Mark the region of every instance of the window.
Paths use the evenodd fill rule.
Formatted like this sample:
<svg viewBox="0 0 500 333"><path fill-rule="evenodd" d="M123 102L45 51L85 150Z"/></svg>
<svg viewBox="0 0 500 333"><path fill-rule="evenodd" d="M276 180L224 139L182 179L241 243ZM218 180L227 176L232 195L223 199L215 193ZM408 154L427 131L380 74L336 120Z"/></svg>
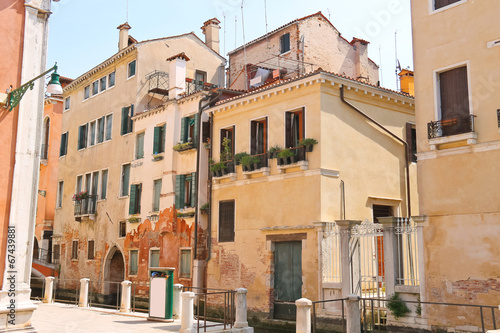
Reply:
<svg viewBox="0 0 500 333"><path fill-rule="evenodd" d="M445 72L439 73L440 104L441 119L450 119L462 116L469 116L469 97L468 90L467 67L463 65L463 67L456 68Z"/></svg>
<svg viewBox="0 0 500 333"><path fill-rule="evenodd" d="M280 37L280 48L281 54L285 53L289 51L290 51L290 33L287 33Z"/></svg>
<svg viewBox="0 0 500 333"><path fill-rule="evenodd" d="M372 210L373 208L373 220L375 223L379 223L378 217L386 217L393 216L393 208L392 206L382 205L373 205Z"/></svg>
<svg viewBox="0 0 500 333"><path fill-rule="evenodd" d="M110 88L114 86L115 84L115 72L113 72L108 75L108 87Z"/></svg>
<svg viewBox="0 0 500 333"><path fill-rule="evenodd" d="M128 78L133 77L136 73L136 60L134 60L128 64Z"/></svg>
<svg viewBox="0 0 500 333"><path fill-rule="evenodd" d="M434 7L435 10L442 8L457 2L462 1L463 0L435 0Z"/></svg>
<svg viewBox="0 0 500 333"><path fill-rule="evenodd" d="M137 275L138 271L138 250L132 250L130 251L129 262L129 275Z"/></svg>
<svg viewBox="0 0 500 333"><path fill-rule="evenodd" d="M65 156L67 153L68 136L68 132L66 132L61 135L60 149L60 153L59 156Z"/></svg>
<svg viewBox="0 0 500 333"><path fill-rule="evenodd" d="M235 228L234 223L235 219L234 215L235 211L235 200L229 201L223 201L219 202L219 242L233 242L235 235Z"/></svg>
<svg viewBox="0 0 500 333"><path fill-rule="evenodd" d="M87 173L86 175L85 173L85 189L83 190L87 191L90 195L91 187L91 175L92 177L91 173Z"/></svg>
<svg viewBox="0 0 500 333"><path fill-rule="evenodd" d="M90 96L90 86L86 86L85 88L84 86L84 96L83 100L87 100Z"/></svg>
<svg viewBox="0 0 500 333"><path fill-rule="evenodd" d="M159 264L160 254L160 250L156 250L156 249L154 250L150 250L150 263L149 267L160 267Z"/></svg>
<svg viewBox="0 0 500 333"><path fill-rule="evenodd" d="M132 119L131 119L134 113L134 107L132 104L131 106L122 108L122 116L121 131L121 135L124 135L129 133L132 132L133 128L133 123Z"/></svg>
<svg viewBox="0 0 500 333"><path fill-rule="evenodd" d="M220 150L221 154L223 151L223 142L224 138L226 138L231 141L229 146L231 150L230 154L232 155L230 156L234 156L235 152L235 126L233 126L225 129L221 129L221 133Z"/></svg>
<svg viewBox="0 0 500 333"><path fill-rule="evenodd" d="M251 155L255 155L264 154L267 152L267 118L263 119L264 120L251 121Z"/></svg>
<svg viewBox="0 0 500 333"><path fill-rule="evenodd" d="M304 138L305 134L304 117L304 109L296 111L288 112L285 113L285 128L286 126L285 148L291 148L298 147L300 140Z"/></svg>
<svg viewBox="0 0 500 333"><path fill-rule="evenodd" d="M195 114L189 117L185 117L181 119L181 137L180 139L182 143L191 142L193 143L193 147L196 148L198 140L197 141L198 125L198 114Z"/></svg>
<svg viewBox="0 0 500 333"><path fill-rule="evenodd" d="M82 190L83 181L83 177L84 176L81 175L77 176L76 187L75 195L76 194L77 194L81 192Z"/></svg>
<svg viewBox="0 0 500 333"><path fill-rule="evenodd" d="M94 240L89 240L88 243L88 254L87 256L88 260L93 260L95 256Z"/></svg>
<svg viewBox="0 0 500 333"><path fill-rule="evenodd" d="M73 240L72 245L72 254L71 259L76 260L78 259L78 240Z"/></svg>
<svg viewBox="0 0 500 333"><path fill-rule="evenodd" d="M201 90L204 88L204 84L206 81L206 72L196 70L195 75L195 91Z"/></svg>
<svg viewBox="0 0 500 333"><path fill-rule="evenodd" d="M128 191L129 186L130 168L130 164L124 164L126 165L122 165L121 176L121 191L120 196L127 196L129 193L129 189Z"/></svg>
<svg viewBox="0 0 500 333"><path fill-rule="evenodd" d="M406 141L408 145L409 151L409 161L413 162L417 162L417 155L416 157L417 150L416 133L416 129L415 124L410 123L406 123Z"/></svg>
<svg viewBox="0 0 500 333"><path fill-rule="evenodd" d="M100 90L101 92L106 90L106 85L107 81L106 77L104 77L100 79Z"/></svg>
<svg viewBox="0 0 500 333"><path fill-rule="evenodd" d="M135 159L142 159L144 156L144 139L145 133L143 132L136 135L136 144Z"/></svg>
<svg viewBox="0 0 500 333"><path fill-rule="evenodd" d="M52 262L55 263L57 263L59 261L60 257L60 246L61 245L57 244L53 246L53 258Z"/></svg>
<svg viewBox="0 0 500 333"><path fill-rule="evenodd" d="M195 185L196 181L196 172L191 174L183 175L176 175L176 188L175 201L176 209L182 209L185 207L195 207L196 193Z"/></svg>
<svg viewBox="0 0 500 333"><path fill-rule="evenodd" d="M66 110L70 109L70 98L72 97L67 97L66 99L65 97L64 106L64 110Z"/></svg>
<svg viewBox="0 0 500 333"><path fill-rule="evenodd" d="M96 127L96 121L93 121L89 123L89 141L88 145L89 147L95 145L95 141Z"/></svg>
<svg viewBox="0 0 500 333"><path fill-rule="evenodd" d="M134 184L130 186L130 193L129 210L129 214L131 215L136 214L140 214L141 210L141 200L142 188L142 184Z"/></svg>
<svg viewBox="0 0 500 333"><path fill-rule="evenodd" d="M166 125L164 124L165 125L158 126L154 128L153 154L154 153L155 154L161 153L165 151L165 135Z"/></svg>
<svg viewBox="0 0 500 333"><path fill-rule="evenodd" d="M100 198L101 200L106 199L107 195L107 184L108 174L108 170L102 170L101 175L101 189Z"/></svg>
<svg viewBox="0 0 500 333"><path fill-rule="evenodd" d="M179 277L182 278L190 279L191 277L191 260L192 258L191 253L191 249L181 249L180 252L180 262Z"/></svg>
<svg viewBox="0 0 500 333"><path fill-rule="evenodd" d="M98 194L98 190L99 172L97 171L92 173L92 187L90 193L92 195L96 195Z"/></svg>
<svg viewBox="0 0 500 333"><path fill-rule="evenodd" d="M105 117L102 117L97 120L97 143L102 143L104 140L104 135L105 121Z"/></svg>
<svg viewBox="0 0 500 333"><path fill-rule="evenodd" d="M58 184L57 200L57 204L56 206L57 208L61 208L62 206L63 193L64 185L64 181L59 181Z"/></svg>
<svg viewBox="0 0 500 333"><path fill-rule="evenodd" d="M162 179L157 179L159 180L154 180L153 199L153 207L152 211L154 212L158 212L160 209L160 199L162 184Z"/></svg>
<svg viewBox="0 0 500 333"><path fill-rule="evenodd" d="M113 116L114 115L110 114L106 116L106 140L111 140L112 134L112 122Z"/></svg>
<svg viewBox="0 0 500 333"><path fill-rule="evenodd" d="M127 237L126 236L126 221L119 221L119 238Z"/></svg>
<svg viewBox="0 0 500 333"><path fill-rule="evenodd" d="M43 124L43 135L42 140L41 155L41 159L47 159L48 157L49 133L50 135L50 118L48 117L47 116Z"/></svg>
<svg viewBox="0 0 500 333"><path fill-rule="evenodd" d="M94 81L92 84L92 96L93 96L99 93L99 81Z"/></svg>
<svg viewBox="0 0 500 333"><path fill-rule="evenodd" d="M88 124L84 124L79 127L78 147L78 150L83 149L87 147L87 128Z"/></svg>

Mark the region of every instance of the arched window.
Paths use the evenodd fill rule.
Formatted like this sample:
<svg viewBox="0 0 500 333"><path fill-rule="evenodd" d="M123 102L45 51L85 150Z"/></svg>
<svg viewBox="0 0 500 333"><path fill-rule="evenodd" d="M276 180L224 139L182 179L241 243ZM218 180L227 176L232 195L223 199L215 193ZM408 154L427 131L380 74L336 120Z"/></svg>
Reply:
<svg viewBox="0 0 500 333"><path fill-rule="evenodd" d="M42 145L41 150L41 159L47 159L48 157L48 147L49 141L50 123L50 119L51 118L47 117L44 122L43 129Z"/></svg>

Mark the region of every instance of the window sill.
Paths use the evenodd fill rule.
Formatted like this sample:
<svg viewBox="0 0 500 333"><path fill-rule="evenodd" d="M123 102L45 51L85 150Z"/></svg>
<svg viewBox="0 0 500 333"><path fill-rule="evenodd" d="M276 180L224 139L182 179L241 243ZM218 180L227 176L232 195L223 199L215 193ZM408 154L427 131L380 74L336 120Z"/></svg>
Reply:
<svg viewBox="0 0 500 333"><path fill-rule="evenodd" d="M173 150L181 154L188 154L194 152L196 152L196 148L194 147L190 147L190 148L178 150Z"/></svg>
<svg viewBox="0 0 500 333"><path fill-rule="evenodd" d="M124 196L119 196L118 199L125 199L129 197L129 195L122 195Z"/></svg>
<svg viewBox="0 0 500 333"><path fill-rule="evenodd" d="M212 179L214 184L218 184L221 180L228 179L231 181L236 181L237 177L237 173L235 172L233 173L229 173L219 177L213 177ZM258 172L259 170L255 171Z"/></svg>
<svg viewBox="0 0 500 333"><path fill-rule="evenodd" d="M251 171L243 171L243 174L245 179L249 179L251 176L252 175L261 173L265 176L269 176L270 174L270 168L268 167L264 167L257 170Z"/></svg>
<svg viewBox="0 0 500 333"><path fill-rule="evenodd" d="M298 162L285 165L278 165L278 172L281 173L285 173L287 169L295 168L299 167L301 171L306 170L308 170L308 161L298 161Z"/></svg>
<svg viewBox="0 0 500 333"><path fill-rule="evenodd" d="M460 142L464 142L463 146L464 145L473 145L477 143L477 132L470 132L466 133L448 136L431 139L429 139L430 150L446 149L446 147L440 147L441 145L450 144L455 144Z"/></svg>

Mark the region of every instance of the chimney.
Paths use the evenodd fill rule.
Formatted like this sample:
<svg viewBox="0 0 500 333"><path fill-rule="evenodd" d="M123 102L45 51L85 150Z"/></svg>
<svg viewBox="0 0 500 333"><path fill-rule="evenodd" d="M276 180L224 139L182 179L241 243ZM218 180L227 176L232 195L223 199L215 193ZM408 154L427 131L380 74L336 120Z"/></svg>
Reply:
<svg viewBox="0 0 500 333"><path fill-rule="evenodd" d="M355 57L354 61L355 67L355 78L369 83L368 59L368 51L367 49L369 42L365 40L357 38L353 38L353 40L349 43L354 47L355 53Z"/></svg>
<svg viewBox="0 0 500 333"><path fill-rule="evenodd" d="M414 72L410 70L404 69L398 74L400 78L400 84L401 92L407 93L408 94L412 96L414 96Z"/></svg>
<svg viewBox="0 0 500 333"><path fill-rule="evenodd" d="M181 93L185 92L186 76L186 62L190 60L183 51L182 52L167 59L167 62L169 62L169 99L176 99Z"/></svg>
<svg viewBox="0 0 500 333"><path fill-rule="evenodd" d="M219 27L220 22L217 18L213 18L211 19L206 21L201 29L205 35L205 41L206 45L216 52L219 53L219 33L220 25Z"/></svg>
<svg viewBox="0 0 500 333"><path fill-rule="evenodd" d="M127 22L117 27L117 29L121 30L119 32L119 45L118 43L119 51L120 51L128 47L128 38L129 40L128 30L131 29L131 28Z"/></svg>

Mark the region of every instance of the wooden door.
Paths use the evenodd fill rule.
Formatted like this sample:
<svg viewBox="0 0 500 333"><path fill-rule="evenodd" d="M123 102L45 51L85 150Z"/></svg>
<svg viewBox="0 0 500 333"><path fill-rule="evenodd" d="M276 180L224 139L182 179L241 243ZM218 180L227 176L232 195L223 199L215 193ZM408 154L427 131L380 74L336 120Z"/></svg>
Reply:
<svg viewBox="0 0 500 333"><path fill-rule="evenodd" d="M275 243L274 266L274 287L275 291L274 310L274 318L278 319L295 320L296 314L295 300L302 298L302 277L301 254L301 241L292 241L290 242L279 242Z"/></svg>

